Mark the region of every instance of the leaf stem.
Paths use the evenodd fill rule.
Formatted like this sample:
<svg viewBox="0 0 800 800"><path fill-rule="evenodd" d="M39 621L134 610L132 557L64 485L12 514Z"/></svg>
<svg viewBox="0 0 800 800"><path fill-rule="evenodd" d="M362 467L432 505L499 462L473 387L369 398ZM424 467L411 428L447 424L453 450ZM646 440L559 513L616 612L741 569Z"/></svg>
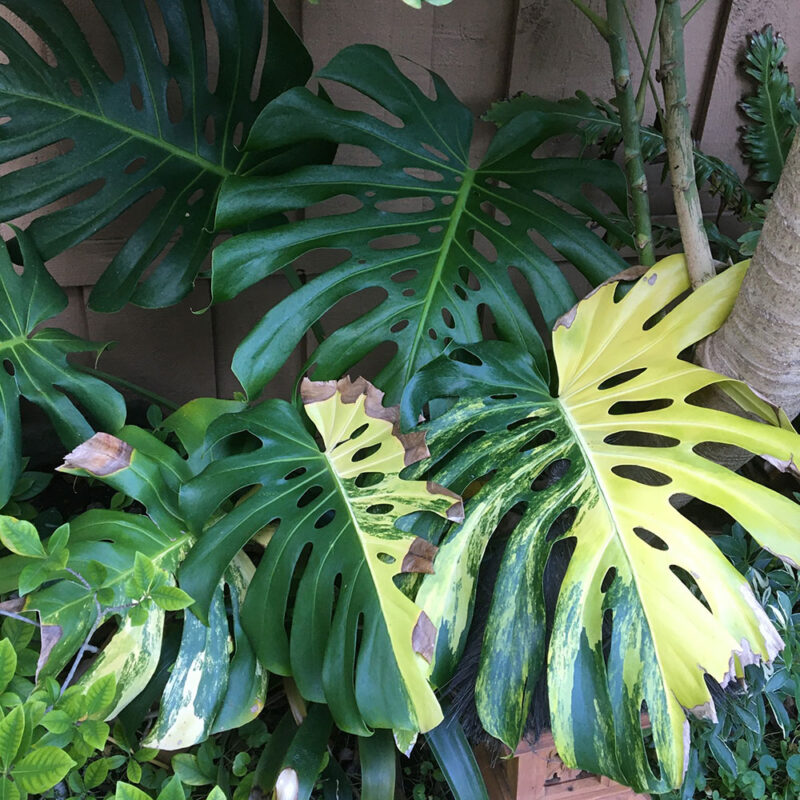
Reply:
<svg viewBox="0 0 800 800"><path fill-rule="evenodd" d="M691 19L702 7L706 2L706 0L698 0L695 4L682 18L683 25L685 26Z"/></svg>
<svg viewBox="0 0 800 800"><path fill-rule="evenodd" d="M662 82L665 104L664 134L674 201L690 279L695 289L714 276L715 272L707 235L705 230L695 175L693 142L691 138L686 86L683 27L679 0L666 0L659 30L661 49L661 65L657 76Z"/></svg>
<svg viewBox="0 0 800 800"><path fill-rule="evenodd" d="M572 4L587 17L603 38L608 38L608 25L606 21L584 3L580 0L571 0Z"/></svg>
<svg viewBox="0 0 800 800"><path fill-rule="evenodd" d="M646 55L644 52L633 20L627 2L624 3L624 10L634 37L643 65L642 78L636 96L636 108L640 122L643 117L646 92L648 86L655 102L657 115L663 124L663 111L655 84L652 77L651 72L658 36L658 32L664 6L664 0L658 0L656 15L651 32Z"/></svg>
<svg viewBox="0 0 800 800"><path fill-rule="evenodd" d="M20 614L13 612L0 609L0 615L14 619L18 621L26 623L34 626L38 628L41 626L34 620L29 619Z"/></svg>
<svg viewBox="0 0 800 800"><path fill-rule="evenodd" d="M631 200L634 228L634 239L639 261L643 265L652 266L655 260L647 185L641 146L639 121L627 53L627 42L624 34L625 20L624 0L607 0L608 41L613 69L613 78L623 138L624 164Z"/></svg>
<svg viewBox="0 0 800 800"><path fill-rule="evenodd" d="M177 411L180 407L178 404L166 398L123 378L89 367L77 364L71 365L79 371L113 384L126 388L135 393L171 411Z"/></svg>

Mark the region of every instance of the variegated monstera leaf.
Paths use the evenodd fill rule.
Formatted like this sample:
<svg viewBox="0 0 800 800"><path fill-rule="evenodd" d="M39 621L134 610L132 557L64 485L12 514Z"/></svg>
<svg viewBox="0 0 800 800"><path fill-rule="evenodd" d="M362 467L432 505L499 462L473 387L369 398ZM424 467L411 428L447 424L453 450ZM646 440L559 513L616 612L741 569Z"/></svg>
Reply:
<svg viewBox="0 0 800 800"><path fill-rule="evenodd" d="M97 478L143 503L148 515L98 509L86 512L68 523L67 573L55 573L56 580L25 595L22 609L37 612L42 624L42 648L38 677L61 673L101 623L117 617L119 629L101 649L82 679L86 684L111 673L117 678L112 717L147 688L157 671L165 636L165 611L181 609L187 600L173 589L178 565L198 536L179 512L178 491L206 463L194 445L201 444L208 424L219 415L242 409L242 404L233 401L201 400L189 403L166 421L190 455L187 460L150 434L132 426L122 428L118 437L100 432L66 456L62 471ZM213 733L238 727L255 718L263 706L267 688L267 673L259 663L241 626L240 611L255 567L243 552L208 587L211 611L203 622L187 609L184 614L177 657L160 697L158 717L144 744L170 751L198 743ZM154 579L153 569L167 572L158 602L132 599L130 587L143 587ZM230 615L226 611L225 592L230 596Z"/></svg>
<svg viewBox="0 0 800 800"><path fill-rule="evenodd" d="M469 628L474 585L485 548L503 517L508 537L493 594L476 687L477 706L485 729L512 747L518 743L545 660L546 641L543 572L554 540L569 539L574 547L558 597L547 662L552 728L559 753L567 764L605 774L647 792L680 785L687 756L685 710L713 718L715 711L704 675L726 684L750 663L772 659L783 645L746 583L703 532L684 515L675 497L686 494L727 511L770 551L800 564L800 507L791 500L717 464L701 453L706 442L734 445L795 470L800 440L785 419L742 386L680 358L678 354L716 329L729 313L746 267L734 266L668 310L689 287L683 257L671 257L654 266L621 301L615 302L616 284L601 286L556 327L553 338L560 385L558 397L551 397L530 356L504 343L484 343L441 356L420 372L404 397L404 421L411 426L424 402L434 397L459 397L454 406L428 426L434 477L461 492L474 481L481 487L467 504L465 524L452 528L441 544L434 575L426 576L416 599L439 629L433 679L440 684L450 676ZM717 383L762 422L699 406L694 399L699 390ZM659 767L649 767L640 714L647 709Z"/></svg>
<svg viewBox="0 0 800 800"><path fill-rule="evenodd" d="M209 428L206 443L209 453L245 430L259 439L260 448L216 459L180 492L183 512L200 527L223 501L244 489L248 490L236 507L205 530L179 571L180 585L196 599L195 611L201 616L209 612L209 575L219 575L241 547L263 527L273 531L253 580L243 610L243 623L263 664L272 672L293 676L302 695L312 702L326 702L340 728L367 736L372 728L391 728L397 731L427 731L441 722L442 714L427 678L437 630L420 608L394 584L399 573L431 573L436 547L395 527L398 517L424 509L456 521L462 518L461 499L436 484L399 479L404 467L428 455L423 434L400 435L397 424L398 409L382 407L382 394L364 379L302 383L304 407L325 443L321 450L291 405L273 399L245 412L221 418Z"/></svg>

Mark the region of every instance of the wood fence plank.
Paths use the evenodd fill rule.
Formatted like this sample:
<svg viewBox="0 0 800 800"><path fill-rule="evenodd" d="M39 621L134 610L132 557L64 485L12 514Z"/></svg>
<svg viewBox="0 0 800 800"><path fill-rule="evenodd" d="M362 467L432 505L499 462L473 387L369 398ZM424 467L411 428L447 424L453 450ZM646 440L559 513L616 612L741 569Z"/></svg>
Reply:
<svg viewBox="0 0 800 800"><path fill-rule="evenodd" d="M738 104L744 94L750 94L753 90L753 82L743 74L740 65L744 58L747 35L761 29L768 23L784 36L788 46L787 66L790 78L796 85L800 85L800 16L796 0L752 0L748 2L734 2L725 36L701 146L704 150L725 160L733 166L743 175L748 175L749 168L742 158L738 145L738 128L747 121L738 109Z"/></svg>
<svg viewBox="0 0 800 800"><path fill-rule="evenodd" d="M190 296L176 306L157 310L143 309L130 305L113 314L101 314L87 309L88 336L95 341L116 341L116 346L104 352L98 365L100 369L138 384L178 403L185 402L197 396L215 396L216 386L211 314L196 315L191 312L206 307L210 301L208 281L200 281ZM89 296L88 286L84 291L84 299Z"/></svg>

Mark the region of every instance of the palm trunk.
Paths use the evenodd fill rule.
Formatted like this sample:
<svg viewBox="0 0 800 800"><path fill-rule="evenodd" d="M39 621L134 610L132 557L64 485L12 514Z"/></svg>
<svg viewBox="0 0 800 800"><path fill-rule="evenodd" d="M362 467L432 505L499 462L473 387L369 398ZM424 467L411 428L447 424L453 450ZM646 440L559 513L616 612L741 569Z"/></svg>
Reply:
<svg viewBox="0 0 800 800"><path fill-rule="evenodd" d="M800 414L800 135L796 135L765 222L762 234L733 310L724 325L704 343L700 353L700 362L710 369L745 381L757 392L775 405L783 407L789 417L793 418Z"/></svg>

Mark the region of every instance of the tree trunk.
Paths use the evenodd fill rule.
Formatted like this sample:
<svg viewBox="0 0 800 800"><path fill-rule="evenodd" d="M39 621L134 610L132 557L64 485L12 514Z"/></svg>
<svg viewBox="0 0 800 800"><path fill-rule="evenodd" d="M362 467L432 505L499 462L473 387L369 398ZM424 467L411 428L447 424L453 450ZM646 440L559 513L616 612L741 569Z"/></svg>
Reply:
<svg viewBox="0 0 800 800"><path fill-rule="evenodd" d="M775 405L782 406L791 420L800 413L800 135L796 135L766 219L761 237L732 312L722 327L700 347L699 363L720 373L745 381L758 393Z"/></svg>

